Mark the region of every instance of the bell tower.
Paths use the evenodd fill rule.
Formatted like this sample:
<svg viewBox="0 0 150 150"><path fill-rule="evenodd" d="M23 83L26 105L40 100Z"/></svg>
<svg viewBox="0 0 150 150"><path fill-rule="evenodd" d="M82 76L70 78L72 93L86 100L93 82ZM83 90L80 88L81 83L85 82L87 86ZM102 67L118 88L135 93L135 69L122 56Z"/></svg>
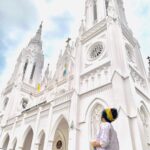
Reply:
<svg viewBox="0 0 150 150"><path fill-rule="evenodd" d="M150 129L150 123L148 123L147 129L143 129L145 128L141 118L139 117L143 114L139 110L144 106L146 111L150 106L149 102L150 96L150 91L148 79L142 57L139 44L132 32L127 23L124 9L122 0L86 0L85 5L85 20L82 21L79 31L79 35L77 39L76 45L77 49L76 55L76 63L78 66L78 76L79 80L78 84L79 94L82 98L82 103L80 100L80 113L82 117L83 110L89 101L90 106L95 103L100 105L104 102L109 107L114 107L118 108L119 114L118 123L117 121L116 128L118 134L120 149L125 150L125 149L132 150L144 150L149 148L149 143L142 139L150 139L146 131L144 134L144 130ZM80 119L82 123L83 122L87 122L82 126L86 131L86 125L88 126L87 133L91 126L91 132L93 133L91 125L88 120ZM87 147L82 146L80 149L89 149L87 145ZM90 119L91 114L86 113L88 114L87 118ZM125 137L123 137L124 131L126 132ZM89 135L89 139L93 138ZM107 107L104 104L103 107ZM94 111L93 108L90 109Z"/></svg>
<svg viewBox="0 0 150 150"><path fill-rule="evenodd" d="M115 17L113 18L118 18L120 21L121 22L125 25L127 25L127 23L126 19L123 5L123 1L121 0L86 0L85 5L85 24L86 30L90 29L93 26L101 21L108 16Z"/></svg>
<svg viewBox="0 0 150 150"><path fill-rule="evenodd" d="M3 114L4 114L2 122L3 126L5 125L8 119L17 115L23 111L26 107L30 105L34 105L34 100L30 97L32 93L36 93L37 89L37 85L40 83L44 60L44 57L42 49L41 32L42 34L42 22L41 24L35 35L30 41L28 45L22 50L17 60L14 71L8 83L7 82L7 86L3 91L2 95L1 108Z"/></svg>
<svg viewBox="0 0 150 150"><path fill-rule="evenodd" d="M23 49L18 58L17 61L14 72L8 84L10 84L13 82L15 82L15 84L20 83L25 83L35 88L41 79L41 75L44 61L44 58L42 48L41 34L42 30L42 22L41 24L35 35L30 41L26 48Z"/></svg>

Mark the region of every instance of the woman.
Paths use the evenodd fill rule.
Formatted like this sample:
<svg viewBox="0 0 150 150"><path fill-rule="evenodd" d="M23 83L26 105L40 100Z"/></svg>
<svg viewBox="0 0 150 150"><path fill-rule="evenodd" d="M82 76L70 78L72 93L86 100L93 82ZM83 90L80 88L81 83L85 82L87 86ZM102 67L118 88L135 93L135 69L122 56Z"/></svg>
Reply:
<svg viewBox="0 0 150 150"><path fill-rule="evenodd" d="M104 109L102 112L101 120L102 122L100 126L99 134L97 136L96 140L92 140L90 143L94 150L119 150L119 145L117 136L116 132L113 127L111 123L112 122L117 119L118 115L117 109L113 108L106 108L108 109Z"/></svg>

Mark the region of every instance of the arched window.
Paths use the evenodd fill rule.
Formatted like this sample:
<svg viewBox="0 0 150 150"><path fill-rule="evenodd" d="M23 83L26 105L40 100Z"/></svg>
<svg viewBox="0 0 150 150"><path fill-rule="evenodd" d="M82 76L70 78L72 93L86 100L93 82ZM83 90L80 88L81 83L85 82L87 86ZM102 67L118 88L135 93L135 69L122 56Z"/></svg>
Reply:
<svg viewBox="0 0 150 150"><path fill-rule="evenodd" d="M30 80L32 80L34 75L36 64L34 64L32 70L30 78Z"/></svg>
<svg viewBox="0 0 150 150"><path fill-rule="evenodd" d="M95 106L91 113L91 138L93 138L94 139L98 133L100 127L101 117L101 113L103 109L103 106L99 104Z"/></svg>
<svg viewBox="0 0 150 150"><path fill-rule="evenodd" d="M33 131L34 130L30 129L27 134L25 138L22 150L31 150L31 148L33 137Z"/></svg>
<svg viewBox="0 0 150 150"><path fill-rule="evenodd" d="M98 21L97 20L97 1L95 0L93 2L93 12L94 22Z"/></svg>
<svg viewBox="0 0 150 150"><path fill-rule="evenodd" d="M109 3L109 1L107 0L105 0L106 11L106 15L108 15L108 11L107 11Z"/></svg>
<svg viewBox="0 0 150 150"><path fill-rule="evenodd" d="M97 42L93 44L90 48L87 53L87 56L89 60L94 60L100 57L101 56L102 56L103 51L104 53L104 44L101 42Z"/></svg>
<svg viewBox="0 0 150 150"><path fill-rule="evenodd" d="M13 142L13 149L11 150L16 150L17 141L16 137Z"/></svg>
<svg viewBox="0 0 150 150"><path fill-rule="evenodd" d="M150 118L149 113L143 104L140 108L140 116L143 124L144 130L145 139L148 145L149 143L150 145Z"/></svg>
<svg viewBox="0 0 150 150"><path fill-rule="evenodd" d="M5 140L2 147L3 150L7 150L7 149L10 139L9 135L6 135Z"/></svg>
<svg viewBox="0 0 150 150"><path fill-rule="evenodd" d="M27 60L24 66L23 71L23 75L22 80L23 80L25 75L28 64L28 60Z"/></svg>
<svg viewBox="0 0 150 150"><path fill-rule="evenodd" d="M63 69L63 76L64 78L67 74L67 71L68 65L66 62Z"/></svg>
<svg viewBox="0 0 150 150"><path fill-rule="evenodd" d="M40 136L39 139L40 137L39 142L39 146L38 150L43 150L44 146L45 137L45 133L42 131L39 136Z"/></svg>
<svg viewBox="0 0 150 150"><path fill-rule="evenodd" d="M9 99L7 96L4 100L3 106L3 110L5 110L7 106Z"/></svg>
<svg viewBox="0 0 150 150"><path fill-rule="evenodd" d="M128 61L128 62L133 63L135 63L135 55L133 50L127 43L126 46L125 45L126 49L126 50Z"/></svg>

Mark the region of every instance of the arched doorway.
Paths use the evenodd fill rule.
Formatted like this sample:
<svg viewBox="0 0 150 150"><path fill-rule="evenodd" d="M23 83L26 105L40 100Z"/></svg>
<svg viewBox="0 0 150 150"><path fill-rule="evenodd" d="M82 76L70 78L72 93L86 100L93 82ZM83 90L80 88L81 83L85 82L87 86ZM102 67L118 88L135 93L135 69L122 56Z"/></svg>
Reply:
<svg viewBox="0 0 150 150"><path fill-rule="evenodd" d="M16 150L17 141L16 137L13 142L13 149L11 150Z"/></svg>
<svg viewBox="0 0 150 150"><path fill-rule="evenodd" d="M43 150L44 146L45 137L45 133L42 131L40 135L40 136L39 149L37 150Z"/></svg>
<svg viewBox="0 0 150 150"><path fill-rule="evenodd" d="M33 137L33 130L30 128L25 138L25 140L23 146L23 150L31 150L31 146Z"/></svg>
<svg viewBox="0 0 150 150"><path fill-rule="evenodd" d="M2 148L3 150L7 150L7 149L9 142L10 138L9 135L6 135Z"/></svg>
<svg viewBox="0 0 150 150"><path fill-rule="evenodd" d="M60 122L55 132L53 143L52 150L68 150L68 131L69 127L67 121L63 118Z"/></svg>

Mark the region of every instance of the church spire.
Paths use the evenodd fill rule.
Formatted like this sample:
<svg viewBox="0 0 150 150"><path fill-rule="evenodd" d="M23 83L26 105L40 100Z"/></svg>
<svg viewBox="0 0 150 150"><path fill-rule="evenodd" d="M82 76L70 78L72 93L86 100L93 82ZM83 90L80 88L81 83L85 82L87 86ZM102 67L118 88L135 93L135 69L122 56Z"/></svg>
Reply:
<svg viewBox="0 0 150 150"><path fill-rule="evenodd" d="M30 41L28 45L29 46L33 47L31 46L35 45L39 46L39 49L42 49L42 41L41 41L42 27L43 21L42 21L35 35Z"/></svg>
<svg viewBox="0 0 150 150"><path fill-rule="evenodd" d="M34 38L36 39L34 40L40 41L41 39L42 27L43 21L42 21L39 27L39 29L38 29Z"/></svg>

